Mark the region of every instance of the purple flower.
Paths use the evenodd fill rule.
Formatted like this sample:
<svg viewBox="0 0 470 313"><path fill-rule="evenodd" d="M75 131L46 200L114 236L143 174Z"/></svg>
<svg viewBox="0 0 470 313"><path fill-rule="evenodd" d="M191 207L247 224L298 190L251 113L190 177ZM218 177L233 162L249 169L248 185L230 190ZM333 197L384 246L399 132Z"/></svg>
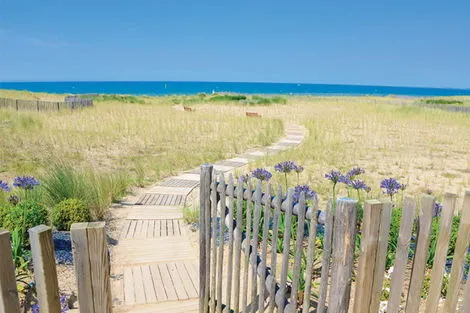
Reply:
<svg viewBox="0 0 470 313"><path fill-rule="evenodd" d="M294 202L298 202L300 198L300 195L303 191L305 194L305 199L308 200L315 200L317 196L315 191L314 191L307 185L297 185L294 190L293 198Z"/></svg>
<svg viewBox="0 0 470 313"><path fill-rule="evenodd" d="M339 178L338 182L343 183L349 186L351 183L351 178L346 175L341 175Z"/></svg>
<svg viewBox="0 0 470 313"><path fill-rule="evenodd" d="M63 294L59 296L60 303L61 313L65 313L69 312L69 309L68 296ZM38 303L36 303L31 306L31 312L34 313L40 313L40 308Z"/></svg>
<svg viewBox="0 0 470 313"><path fill-rule="evenodd" d="M437 217L440 216L440 215L442 211L443 205L436 201L434 204L433 215L433 217Z"/></svg>
<svg viewBox="0 0 470 313"><path fill-rule="evenodd" d="M297 171L295 170L299 168L298 167L293 161L285 161L283 162L278 164L274 166L275 171L277 171L283 173L289 173L293 171Z"/></svg>
<svg viewBox="0 0 470 313"><path fill-rule="evenodd" d="M246 183L248 181L249 177L249 175L247 174L245 174L239 177L241 179L242 183Z"/></svg>
<svg viewBox="0 0 470 313"><path fill-rule="evenodd" d="M19 177L15 177L13 182L13 186L27 190L31 190L35 188L34 187L39 185L40 184L39 181L32 176L17 176Z"/></svg>
<svg viewBox="0 0 470 313"><path fill-rule="evenodd" d="M268 181L271 179L272 175L272 173L267 170L263 168L258 168L252 171L252 176L262 181Z"/></svg>
<svg viewBox="0 0 470 313"><path fill-rule="evenodd" d="M359 167L356 167L347 172L346 176L351 179L355 178L357 176L365 173L365 170Z"/></svg>
<svg viewBox="0 0 470 313"><path fill-rule="evenodd" d="M335 186L339 181L340 183L341 178L344 177L341 173L341 172L336 170L332 170L324 175L326 179L330 180Z"/></svg>
<svg viewBox="0 0 470 313"><path fill-rule="evenodd" d="M349 186L356 190L363 190L367 191L368 189L370 192L370 187L366 185L364 181L360 180L351 180Z"/></svg>
<svg viewBox="0 0 470 313"><path fill-rule="evenodd" d="M10 188L7 182L0 180L0 190L3 190L5 192L9 192L10 190Z"/></svg>
<svg viewBox="0 0 470 313"><path fill-rule="evenodd" d="M383 179L380 185L380 188L384 189L384 194L386 194L392 197L395 194L400 190L402 185L396 180L393 178Z"/></svg>
<svg viewBox="0 0 470 313"><path fill-rule="evenodd" d="M295 169L294 170L295 172L299 174L300 173L304 171L304 167L300 165L297 165Z"/></svg>

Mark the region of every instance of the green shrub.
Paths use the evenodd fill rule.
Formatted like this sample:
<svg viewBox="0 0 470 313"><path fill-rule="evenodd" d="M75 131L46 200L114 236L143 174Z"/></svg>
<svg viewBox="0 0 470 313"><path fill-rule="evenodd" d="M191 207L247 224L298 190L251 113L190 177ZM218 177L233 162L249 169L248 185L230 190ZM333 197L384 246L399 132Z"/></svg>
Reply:
<svg viewBox="0 0 470 313"><path fill-rule="evenodd" d="M213 96L208 100L213 102L224 101L238 101L245 100L248 98L244 95L230 95L227 94L223 95L217 95Z"/></svg>
<svg viewBox="0 0 470 313"><path fill-rule="evenodd" d="M427 99L423 101L427 104L463 104L463 101L456 100L450 99Z"/></svg>
<svg viewBox="0 0 470 313"><path fill-rule="evenodd" d="M91 216L89 208L86 205L84 201L76 199L67 199L62 201L53 208L51 214L52 224L57 227L58 230L70 230L72 223L87 222L91 221Z"/></svg>
<svg viewBox="0 0 470 313"><path fill-rule="evenodd" d="M12 206L4 204L6 205L0 206L0 227L3 227L5 218Z"/></svg>
<svg viewBox="0 0 470 313"><path fill-rule="evenodd" d="M193 224L198 222L199 220L199 208L189 207L184 207L183 210L183 218L186 224Z"/></svg>
<svg viewBox="0 0 470 313"><path fill-rule="evenodd" d="M432 224L432 229L430 241L430 246L427 263L428 267L432 267L433 265L439 234L440 221L440 217L433 219ZM452 257L454 254L457 237L460 220L460 215L458 216L454 216L453 218L448 250L447 251L447 258Z"/></svg>

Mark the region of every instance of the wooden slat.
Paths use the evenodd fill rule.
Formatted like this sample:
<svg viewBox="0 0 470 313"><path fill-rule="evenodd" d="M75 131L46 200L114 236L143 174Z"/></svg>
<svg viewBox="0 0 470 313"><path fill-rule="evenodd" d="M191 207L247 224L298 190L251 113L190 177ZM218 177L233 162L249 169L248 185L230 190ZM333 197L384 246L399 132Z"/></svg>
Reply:
<svg viewBox="0 0 470 313"><path fill-rule="evenodd" d="M198 290L197 289L199 286L198 272L198 268L195 263L196 262L190 261L184 261L183 264L190 278L190 280L193 285L195 289L197 294L196 297L198 294Z"/></svg>
<svg viewBox="0 0 470 313"><path fill-rule="evenodd" d="M162 236L162 220L156 220L155 223L154 237L158 237Z"/></svg>
<svg viewBox="0 0 470 313"><path fill-rule="evenodd" d="M34 268L34 275L37 288L37 294L41 311L47 313L60 313L59 291L57 274L51 228L44 225L40 225L30 229L29 233L31 245L31 250Z"/></svg>
<svg viewBox="0 0 470 313"><path fill-rule="evenodd" d="M389 300L387 306L387 312L394 313L398 313L399 311L402 290L405 279L405 271L408 260L410 241L416 207L416 201L411 197L407 196L404 201L404 205L401 218L399 234L396 251L396 257L393 271L391 275L391 283Z"/></svg>
<svg viewBox="0 0 470 313"><path fill-rule="evenodd" d="M364 204L364 210L363 227L361 239L361 253L359 257L357 284L361 288L356 288L355 291L353 311L355 313L369 313L369 310L371 303L373 282L378 245L380 227L380 223L382 215L382 210L383 204L376 200L367 200Z"/></svg>
<svg viewBox="0 0 470 313"><path fill-rule="evenodd" d="M244 276L242 297L241 304L241 308L243 312L247 312L249 307L248 306L248 294L249 286L248 282L249 276L249 260L250 256L248 251L249 251L251 244L251 238L252 216L252 209L253 205L252 200L252 187L249 181L247 192L247 199L246 222L246 235L245 239L242 243L242 247L244 246L245 253L244 256Z"/></svg>
<svg viewBox="0 0 470 313"><path fill-rule="evenodd" d="M262 250L261 259L262 261L260 265L260 272L262 273L260 278L259 299L259 303L258 307L260 313L264 313L265 303L266 280L266 276L265 274L267 266L267 252L268 246L269 228L269 224L271 216L270 212L271 210L271 186L272 185L268 184L266 195L266 202L264 206L263 223L263 228L261 250Z"/></svg>
<svg viewBox="0 0 470 313"><path fill-rule="evenodd" d="M324 229L324 244L322 258L322 263L320 285L320 293L318 307L318 313L324 313L326 308L326 302L328 294L328 283L330 272L330 265L332 238L334 223L333 212L335 208L336 204L335 200L330 199L328 202L325 214L326 214Z"/></svg>
<svg viewBox="0 0 470 313"><path fill-rule="evenodd" d="M177 271L183 283L183 286L185 290L188 297L191 298L196 298L198 297L198 293L196 288L193 284L193 283L184 265L184 263L180 262L176 262L178 263L175 263ZM197 286L198 289L200 287L198 286Z"/></svg>
<svg viewBox="0 0 470 313"><path fill-rule="evenodd" d="M171 277L177 296L179 300L185 300L189 298L184 286L184 283L177 268L175 263L166 264L167 267Z"/></svg>
<svg viewBox="0 0 470 313"><path fill-rule="evenodd" d="M145 304L146 302L146 298L142 274L142 270L140 266L137 266L132 268L133 280L133 285L137 304Z"/></svg>
<svg viewBox="0 0 470 313"><path fill-rule="evenodd" d="M432 278L430 282L430 287L426 302L425 313L437 313L440 298L442 282L447 259L447 249L448 249L451 230L457 195L449 193L446 193L444 197L443 209L441 214L439 232L432 271Z"/></svg>
<svg viewBox="0 0 470 313"><path fill-rule="evenodd" d="M228 243L228 249L227 262L228 260L227 269L227 277L226 300L226 310L231 311L232 286L233 262L233 240L234 234L233 236L234 218L234 189L233 178L232 174L229 174L229 181L227 190L228 198L228 208L229 212L228 217L228 236L229 234Z"/></svg>
<svg viewBox="0 0 470 313"><path fill-rule="evenodd" d="M257 256L259 236L259 226L261 211L262 181L258 180L254 196L254 204L255 202L254 211L253 234L252 246L251 244L250 264L252 269L251 276L252 282L251 287L251 297L252 313L256 312L257 300Z"/></svg>
<svg viewBox="0 0 470 313"><path fill-rule="evenodd" d="M305 291L303 308L302 312L306 313L310 312L310 305L312 277L313 268L316 250L315 252L315 245L318 221L317 218L311 218L309 228L309 233L307 253L307 261L305 273ZM317 216L317 210L318 206L316 200L313 206L313 216Z"/></svg>
<svg viewBox="0 0 470 313"><path fill-rule="evenodd" d="M383 203L378 242L378 247L375 265L374 275L373 279L372 292L371 303L369 311L372 312L378 312L380 307L380 299L382 294L385 269L386 265L386 260L389 241L390 233L390 229L392 208L392 204L389 200L381 202Z"/></svg>
<svg viewBox="0 0 470 313"><path fill-rule="evenodd" d="M280 185L278 189L277 195L274 199L273 228L271 245L272 249L271 256L271 273L274 278L276 277L277 267L277 243L279 232L279 219L281 212L282 187ZM276 281L277 280L273 279L269 288L269 298L268 313L273 313L275 305L276 288Z"/></svg>
<svg viewBox="0 0 470 313"><path fill-rule="evenodd" d="M166 220L167 227L168 231L168 236L175 236L174 227L173 229L173 224L172 220Z"/></svg>
<svg viewBox="0 0 470 313"><path fill-rule="evenodd" d="M137 222L136 220L132 220L129 227L129 230L126 236L126 239L134 238L137 226Z"/></svg>
<svg viewBox="0 0 470 313"><path fill-rule="evenodd" d="M433 196L427 195L423 197L421 210L419 218L419 229L417 241L417 245L413 262L413 266L406 305L406 312L418 312L421 298L421 289L424 278L429 245L432 222L432 214L434 207L435 200Z"/></svg>
<svg viewBox="0 0 470 313"><path fill-rule="evenodd" d="M149 220L148 228L147 230L147 234L146 236L147 238L151 238L155 237L155 233L154 235L155 229L155 220Z"/></svg>
<svg viewBox="0 0 470 313"><path fill-rule="evenodd" d="M157 300L157 298L154 284L151 271L149 265L145 265L141 267L142 273L143 288L145 292L146 303L150 303L158 301Z"/></svg>
<svg viewBox="0 0 470 313"><path fill-rule="evenodd" d="M127 232L128 234L129 230L131 224L131 220L126 219L123 224L120 238L123 239L127 237Z"/></svg>
<svg viewBox="0 0 470 313"><path fill-rule="evenodd" d="M158 268L162 279L163 285L165 288L165 292L168 300L177 300L178 296L173 282L166 264L158 264Z"/></svg>
<svg viewBox="0 0 470 313"><path fill-rule="evenodd" d="M142 229L141 234L142 238L147 238L148 236L149 220L143 220Z"/></svg>
<svg viewBox="0 0 470 313"><path fill-rule="evenodd" d="M330 299L335 299L329 302L328 312L347 312L349 305L354 251L356 228L356 223L357 201L349 199L338 199L335 214L335 219L332 244L332 269L331 280Z"/></svg>
<svg viewBox="0 0 470 313"><path fill-rule="evenodd" d="M210 270L210 299L209 304L210 312L215 312L216 296L216 290L217 258L216 231L217 223L217 200L218 196L216 186L216 179L213 179L211 186L210 200L211 214L211 241Z"/></svg>
<svg viewBox="0 0 470 313"><path fill-rule="evenodd" d="M287 202L287 206L285 216L285 230L283 238L283 243L284 245L283 250L281 270L279 297L276 293L276 301L278 308L278 313L282 313L284 312L286 296L287 286L287 279L289 263L290 244L291 234L291 226L293 203L293 190L292 188L288 190Z"/></svg>
<svg viewBox="0 0 470 313"><path fill-rule="evenodd" d="M236 279L234 281L234 301L233 303L234 313L239 313L240 294L241 268L240 269L241 261L241 243L242 235L243 227L242 229L243 217L243 178L240 176L238 180L238 184L236 190L237 197L236 206L236 227L234 233L234 274L233 274Z"/></svg>
<svg viewBox="0 0 470 313"><path fill-rule="evenodd" d="M305 192L301 192L299 200L299 212L297 230L296 236L295 257L293 273L293 278L291 295L290 304L288 305L292 306L292 312L297 308L297 304L299 287L299 282L301 266L302 256L302 250L304 233L305 211Z"/></svg>
<svg viewBox="0 0 470 313"><path fill-rule="evenodd" d="M221 174L219 179L220 185L219 196L220 194L220 211L219 218L220 216L219 224L219 241L218 262L217 260L218 267L217 278L216 309L217 313L221 313L222 311L223 297L222 299L223 283L223 276L224 254L224 226L226 207L225 184L225 179L223 174Z"/></svg>
<svg viewBox="0 0 470 313"><path fill-rule="evenodd" d="M15 273L15 268L12 257L3 257L6 256L12 256L10 238L10 233L4 229L0 229L0 276L0 312L9 313L20 313L20 308L19 301L16 284Z"/></svg>
<svg viewBox="0 0 470 313"><path fill-rule="evenodd" d="M128 267L124 268L124 299L126 304L129 305L134 305L136 302L135 295L134 280L132 271L133 271L132 267Z"/></svg>
<svg viewBox="0 0 470 313"><path fill-rule="evenodd" d="M465 260L465 258L470 240L470 190L466 190L464 198L459 229L454 254L450 278L448 286L447 297L444 306L444 313L452 313L456 311L459 292L460 282L462 281L463 273L463 267ZM467 296L463 298L466 303L462 312L470 312L470 298L467 292ZM467 289L470 284L468 283L469 279L467 279Z"/></svg>
<svg viewBox="0 0 470 313"><path fill-rule="evenodd" d="M169 300L167 296L167 294L164 288L164 284L159 270L158 265L150 265L149 267L151 274L154 287L157 300L160 301L164 301ZM176 294L175 297L176 299Z"/></svg>

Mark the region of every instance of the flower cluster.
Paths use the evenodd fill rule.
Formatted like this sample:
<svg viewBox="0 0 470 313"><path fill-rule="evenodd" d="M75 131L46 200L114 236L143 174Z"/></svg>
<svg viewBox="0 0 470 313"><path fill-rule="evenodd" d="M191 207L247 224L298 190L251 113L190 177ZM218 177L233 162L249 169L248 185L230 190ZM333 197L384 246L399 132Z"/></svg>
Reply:
<svg viewBox="0 0 470 313"><path fill-rule="evenodd" d="M303 192L304 192L306 201L310 200L314 200L318 197L317 196L316 192L311 189L308 185L297 185L294 190L293 198L294 202L298 202L300 198L300 194Z"/></svg>
<svg viewBox="0 0 470 313"><path fill-rule="evenodd" d="M295 162L291 161L283 161L285 162L278 163L278 164L274 166L275 171L282 173L289 173L293 171L295 171L299 173L303 171L303 167L299 167Z"/></svg>
<svg viewBox="0 0 470 313"><path fill-rule="evenodd" d="M35 188L34 187L39 185L40 184L39 181L32 176L17 176L19 177L15 177L13 182L13 186L27 190L31 190Z"/></svg>
<svg viewBox="0 0 470 313"><path fill-rule="evenodd" d="M368 192L372 189L362 180L351 180L348 185L352 188L356 190L363 190L367 192Z"/></svg>
<svg viewBox="0 0 470 313"><path fill-rule="evenodd" d="M442 211L443 205L436 201L434 204L433 215L433 217L437 217L440 216L440 215Z"/></svg>
<svg viewBox="0 0 470 313"><path fill-rule="evenodd" d="M357 167L348 171L346 175L342 174L339 170L332 170L325 174L325 178L331 181L335 187L337 183L343 183L349 187L356 190L364 190L368 192L372 189L362 180L357 179L357 175L358 176L365 173L364 169Z"/></svg>
<svg viewBox="0 0 470 313"><path fill-rule="evenodd" d="M251 173L253 177L258 179L262 181L269 181L272 177L272 173L267 170L263 168L258 168L254 170Z"/></svg>
<svg viewBox="0 0 470 313"><path fill-rule="evenodd" d="M346 175L351 180L355 178L355 177L365 173L365 170L361 168L357 167L348 171Z"/></svg>
<svg viewBox="0 0 470 313"><path fill-rule="evenodd" d="M65 313L69 312L69 303L67 295L63 295L63 294L59 296L60 303L61 313ZM40 313L39 303L36 303L35 304L31 306L31 312L34 313Z"/></svg>
<svg viewBox="0 0 470 313"><path fill-rule="evenodd" d="M335 184L342 181L340 180L344 179L344 176L340 171L336 170L333 170L325 174L325 178L329 180Z"/></svg>
<svg viewBox="0 0 470 313"><path fill-rule="evenodd" d="M392 178L388 178L381 181L380 188L384 189L383 193L388 195L391 197L395 194L400 190L401 190L402 186L396 179Z"/></svg>
<svg viewBox="0 0 470 313"><path fill-rule="evenodd" d="M0 190L3 190L5 192L9 192L10 190L10 188L7 182L0 180Z"/></svg>

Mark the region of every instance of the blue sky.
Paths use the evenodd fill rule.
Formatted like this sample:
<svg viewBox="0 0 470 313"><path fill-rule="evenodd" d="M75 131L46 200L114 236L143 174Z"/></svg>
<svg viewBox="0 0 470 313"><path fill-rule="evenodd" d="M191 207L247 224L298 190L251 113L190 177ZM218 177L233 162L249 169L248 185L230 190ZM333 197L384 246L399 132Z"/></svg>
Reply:
<svg viewBox="0 0 470 313"><path fill-rule="evenodd" d="M61 1L57 0L0 0L0 81L152 80L197 81L246 81L359 84L470 88L470 1L405 0L383 1L246 1L142 0L138 1L100 0Z"/></svg>

